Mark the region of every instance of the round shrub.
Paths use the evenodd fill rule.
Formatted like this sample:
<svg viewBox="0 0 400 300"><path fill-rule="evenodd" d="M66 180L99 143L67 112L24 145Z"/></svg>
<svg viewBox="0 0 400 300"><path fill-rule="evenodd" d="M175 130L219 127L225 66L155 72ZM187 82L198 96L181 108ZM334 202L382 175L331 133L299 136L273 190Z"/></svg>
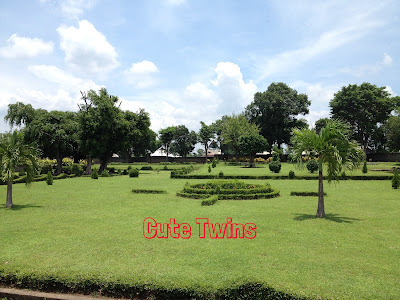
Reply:
<svg viewBox="0 0 400 300"><path fill-rule="evenodd" d="M392 179L392 188L397 189L399 188L400 184L400 177L398 173L397 169L395 169L393 178Z"/></svg>
<svg viewBox="0 0 400 300"><path fill-rule="evenodd" d="M306 167L307 167L308 170L312 173L313 173L318 170L319 166L317 161L314 159L310 159L307 163Z"/></svg>
<svg viewBox="0 0 400 300"><path fill-rule="evenodd" d="M362 171L365 175L368 171L366 162L365 160L362 170Z"/></svg>
<svg viewBox="0 0 400 300"><path fill-rule="evenodd" d="M130 177L138 177L139 175L139 170L135 168L131 168L133 169L130 169L129 174Z"/></svg>
<svg viewBox="0 0 400 300"><path fill-rule="evenodd" d="M93 179L98 179L98 172L96 168L94 168L92 172L91 177Z"/></svg>
<svg viewBox="0 0 400 300"><path fill-rule="evenodd" d="M224 173L221 171L220 171L218 176L220 177L218 178L223 178L224 177Z"/></svg>
<svg viewBox="0 0 400 300"><path fill-rule="evenodd" d="M107 170L103 170L102 174L101 172L101 177L110 177L110 175Z"/></svg>
<svg viewBox="0 0 400 300"><path fill-rule="evenodd" d="M289 172L289 179L294 179L295 177L295 172L291 170Z"/></svg>
<svg viewBox="0 0 400 300"><path fill-rule="evenodd" d="M271 171L275 173L279 173L281 169L281 165L280 161L272 161L269 165L270 172Z"/></svg>
<svg viewBox="0 0 400 300"><path fill-rule="evenodd" d="M79 164L73 164L72 167L72 174L75 174L77 176L82 176L84 171L81 165Z"/></svg>
<svg viewBox="0 0 400 300"><path fill-rule="evenodd" d="M47 185L52 185L53 183L53 177L50 171L47 173L46 181Z"/></svg>

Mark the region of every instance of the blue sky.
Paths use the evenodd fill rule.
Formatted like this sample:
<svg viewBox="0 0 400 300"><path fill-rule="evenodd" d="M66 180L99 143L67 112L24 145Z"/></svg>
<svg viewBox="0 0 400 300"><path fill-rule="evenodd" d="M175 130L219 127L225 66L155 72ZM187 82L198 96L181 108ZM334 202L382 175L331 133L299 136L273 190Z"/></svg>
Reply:
<svg viewBox="0 0 400 300"><path fill-rule="evenodd" d="M386 87L394 95L400 95L400 1L323 1L155 0L142 1L92 0L16 0L12 1L0 0L0 132L8 131L9 127L2 121L7 110L7 104L19 101L49 110L76 110L81 91L106 87L109 93L120 97L123 109L134 111L143 108L150 113L152 128L157 131L165 126L184 124L192 130L198 130L200 121L211 123L222 116L241 112L252 101L255 91L265 91L271 82L284 82L301 93L306 93L311 101L310 114L305 118L312 124L315 120L329 115L329 101L342 86L367 82Z"/></svg>

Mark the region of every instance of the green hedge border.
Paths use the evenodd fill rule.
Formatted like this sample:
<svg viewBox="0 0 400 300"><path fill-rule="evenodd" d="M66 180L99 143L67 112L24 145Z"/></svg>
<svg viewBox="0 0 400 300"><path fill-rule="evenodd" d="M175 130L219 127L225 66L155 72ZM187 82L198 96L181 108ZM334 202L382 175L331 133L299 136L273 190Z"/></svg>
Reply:
<svg viewBox="0 0 400 300"><path fill-rule="evenodd" d="M280 196L280 191L278 190L273 190L273 191L269 193L247 194L218 194L218 200L248 200L267 199L274 198ZM195 199L205 199L210 198L210 194L199 194L193 193L177 192L177 194L176 195L181 197Z"/></svg>
<svg viewBox="0 0 400 300"><path fill-rule="evenodd" d="M215 290L194 286L193 288L165 287L159 286L152 284L143 284L127 283L115 281L106 281L90 276L83 278L64 278L51 275L21 274L17 274L5 273L0 270L0 284L10 287L36 290L48 292L83 294L87 295L92 294L108 297L120 298L137 299L214 299L218 300L227 299L272 299L295 300L303 300L308 299L288 292L279 291L265 284L259 282L243 281L237 283L233 283L230 287L220 288Z"/></svg>
<svg viewBox="0 0 400 300"><path fill-rule="evenodd" d="M268 179L285 180L295 180L293 179L302 180L318 180L318 176L295 176L295 178L290 178L286 175L278 175L274 176L264 175L255 176L249 175L225 175L221 177L213 175L179 175L175 173L171 172L171 178L176 179L255 179L264 180ZM340 176L337 180L391 180L393 176L389 175L379 175L369 176L356 175L352 176ZM325 175L322 179L326 180L329 178Z"/></svg>
<svg viewBox="0 0 400 300"><path fill-rule="evenodd" d="M166 190L156 189L132 189L132 192L135 193L153 194L167 194L167 191Z"/></svg>
<svg viewBox="0 0 400 300"><path fill-rule="evenodd" d="M318 196L318 192L298 192L292 191L290 195L293 196ZM323 192L324 196L327 196L327 193Z"/></svg>

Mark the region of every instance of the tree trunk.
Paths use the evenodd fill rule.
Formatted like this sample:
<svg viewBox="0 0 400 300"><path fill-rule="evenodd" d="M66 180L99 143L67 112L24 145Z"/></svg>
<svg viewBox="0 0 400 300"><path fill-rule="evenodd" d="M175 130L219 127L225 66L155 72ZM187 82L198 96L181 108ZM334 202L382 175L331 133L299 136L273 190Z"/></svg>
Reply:
<svg viewBox="0 0 400 300"><path fill-rule="evenodd" d="M322 170L319 170L319 179L318 198L318 202L317 217L319 218L323 218L325 217L324 202L324 198L323 181L323 177Z"/></svg>
<svg viewBox="0 0 400 300"><path fill-rule="evenodd" d="M11 208L13 207L12 198L12 179L7 182L7 195L6 208Z"/></svg>
<svg viewBox="0 0 400 300"><path fill-rule="evenodd" d="M249 161L250 165L249 163L250 168L253 168L254 166L254 160L255 156L254 155L250 155L250 163Z"/></svg>
<svg viewBox="0 0 400 300"><path fill-rule="evenodd" d="M205 163L209 162L208 161L208 149L207 144L204 144L205 148Z"/></svg>
<svg viewBox="0 0 400 300"><path fill-rule="evenodd" d="M62 170L62 159L59 151L57 147L56 159L57 163L56 171L56 175L57 175L61 174Z"/></svg>
<svg viewBox="0 0 400 300"><path fill-rule="evenodd" d="M168 156L169 148L167 145L166 150L166 162L168 162L169 161Z"/></svg>
<svg viewBox="0 0 400 300"><path fill-rule="evenodd" d="M106 168L108 164L108 160L101 160L100 163L99 173L98 171L99 175L102 174L102 173Z"/></svg>
<svg viewBox="0 0 400 300"><path fill-rule="evenodd" d="M92 171L92 160L91 155L87 155L86 157L87 163L86 171L86 175L91 175Z"/></svg>

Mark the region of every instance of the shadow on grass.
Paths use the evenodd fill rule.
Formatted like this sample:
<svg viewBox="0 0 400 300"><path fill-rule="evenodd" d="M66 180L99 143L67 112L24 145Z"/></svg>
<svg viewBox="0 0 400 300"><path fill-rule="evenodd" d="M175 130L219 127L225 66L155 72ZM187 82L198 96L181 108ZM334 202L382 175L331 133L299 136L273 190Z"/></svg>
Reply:
<svg viewBox="0 0 400 300"><path fill-rule="evenodd" d="M22 205L14 204L12 208L6 208L5 205L0 205L0 209L13 211L17 211L22 209L31 208L39 208L43 207L38 205L28 204Z"/></svg>
<svg viewBox="0 0 400 300"><path fill-rule="evenodd" d="M338 223L352 223L355 221L360 221L358 220L360 219L341 216L337 215L339 214L334 214L328 213L330 214L326 214L324 219ZM305 214L295 214L294 220L299 221L303 221L311 219L319 219L315 216L317 215Z"/></svg>

